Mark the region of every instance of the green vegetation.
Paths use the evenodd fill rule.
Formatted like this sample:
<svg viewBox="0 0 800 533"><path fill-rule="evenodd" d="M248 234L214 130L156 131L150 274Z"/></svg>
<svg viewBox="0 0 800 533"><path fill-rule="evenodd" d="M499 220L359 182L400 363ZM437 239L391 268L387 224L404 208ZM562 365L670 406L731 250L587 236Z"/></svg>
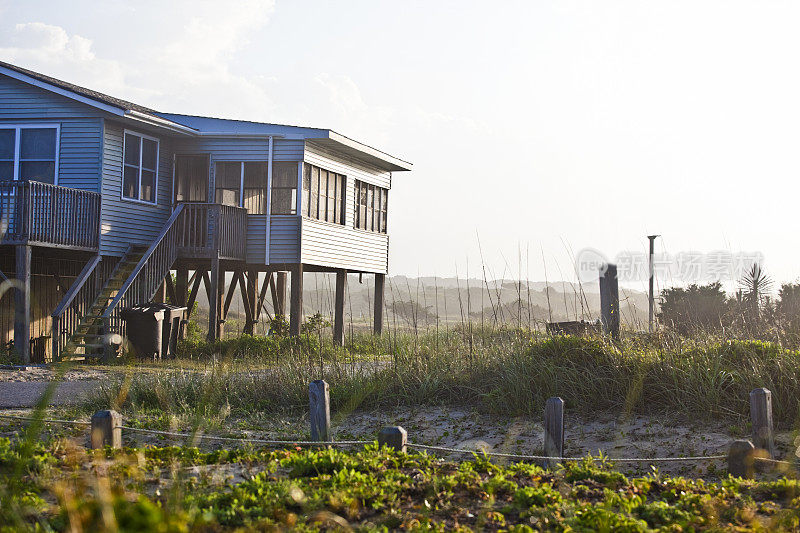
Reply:
<svg viewBox="0 0 800 533"><path fill-rule="evenodd" d="M151 448L89 453L62 440L28 449L18 442L0 438L0 531L48 530L65 531L200 531L297 529L303 531L356 529L369 532L401 528L410 530L607 531L732 531L745 529L796 530L800 525L800 481L784 478L771 481L748 481L729 477L717 483L660 475L656 470L648 477L631 479L613 470L608 462L588 459L549 471L530 464L498 465L481 456L459 463L445 462L428 455L398 453L372 445L358 451L321 450L244 450L204 453L194 448Z"/></svg>
<svg viewBox="0 0 800 533"><path fill-rule="evenodd" d="M591 414L601 411L617 414L671 412L697 418L728 418L733 424L748 416L748 394L753 388L765 386L772 391L775 419L785 427L793 423L800 412L800 353L771 342L717 339L691 340L667 334L648 336L627 336L619 345L595 338L551 337L514 329L474 329L435 334L392 334L380 338L355 334L345 348L335 348L322 336L303 335L298 342L278 337L258 338L246 336L209 345L201 342L183 346L182 351L194 358L168 362L169 371L143 372L133 366L126 381L109 383L85 409L114 407L128 415L150 412L199 415L207 420L222 413L278 412L289 408L306 409L308 381L324 377L331 385L332 406L338 412L348 412L361 406L467 405L491 413L539 415L547 397L562 396L571 412Z"/></svg>

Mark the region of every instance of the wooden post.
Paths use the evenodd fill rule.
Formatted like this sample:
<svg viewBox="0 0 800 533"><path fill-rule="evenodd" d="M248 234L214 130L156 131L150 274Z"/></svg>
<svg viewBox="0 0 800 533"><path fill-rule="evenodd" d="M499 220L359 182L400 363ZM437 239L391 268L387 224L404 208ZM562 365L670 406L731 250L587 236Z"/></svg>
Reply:
<svg viewBox="0 0 800 533"><path fill-rule="evenodd" d="M291 271L291 292L290 315L290 335L295 336L300 336L303 319L303 264L296 264Z"/></svg>
<svg viewBox="0 0 800 533"><path fill-rule="evenodd" d="M218 256L212 259L212 263L210 279L210 286L207 287L208 293L209 310L208 333L208 340L212 341L216 340L220 337L221 299L218 295L224 290L220 285L224 286L224 274L220 274L220 261Z"/></svg>
<svg viewBox="0 0 800 533"><path fill-rule="evenodd" d="M546 456L556 458L547 462L552 467L558 464L563 456L564 442L564 424L563 420L564 412L564 401L559 397L551 397L546 402L544 414L544 452Z"/></svg>
<svg viewBox="0 0 800 533"><path fill-rule="evenodd" d="M31 286L31 246L27 245L16 246L16 276L18 283L15 294L14 347L22 363L26 364L30 363L30 336L31 314L31 296L30 292Z"/></svg>
<svg viewBox="0 0 800 533"><path fill-rule="evenodd" d="M333 342L336 346L344 346L344 319L345 297L347 274L347 270L336 270L336 277L335 301L334 316Z"/></svg>
<svg viewBox="0 0 800 533"><path fill-rule="evenodd" d="M385 274L375 274L374 301L374 317L373 330L375 335L381 335L383 326L384 297L385 289Z"/></svg>
<svg viewBox="0 0 800 533"><path fill-rule="evenodd" d="M254 270L248 270L246 278L247 276L246 290L247 300L246 304L249 310L246 322L243 330L245 334L253 335L258 314L257 312L258 298L258 271Z"/></svg>
<svg viewBox="0 0 800 533"><path fill-rule="evenodd" d="M406 452L407 440L407 432L402 426L389 426L381 429L378 436L378 442L380 447L386 446L393 449L398 452Z"/></svg>
<svg viewBox="0 0 800 533"><path fill-rule="evenodd" d="M775 449L773 433L773 421L772 412L771 391L765 388L757 388L750 392L750 408L752 427L752 440L755 447L766 450L771 458L775 458Z"/></svg>
<svg viewBox="0 0 800 533"><path fill-rule="evenodd" d="M753 459L755 447L749 440L736 440L730 446L727 460L728 462L728 473L733 476L745 478L752 478L754 469L753 466Z"/></svg>
<svg viewBox="0 0 800 533"><path fill-rule="evenodd" d="M181 307L186 307L187 305L189 279L188 270L187 268L178 268L176 272L175 296L176 300L174 304ZM186 321L188 320L189 310L187 310L182 318L178 334L178 338L186 338Z"/></svg>
<svg viewBox="0 0 800 533"><path fill-rule="evenodd" d="M612 336L615 340L619 338L620 325L617 268L615 264L606 264L601 272L600 279L601 315L601 319L604 333Z"/></svg>
<svg viewBox="0 0 800 533"><path fill-rule="evenodd" d="M283 271L277 271L274 283L275 292L273 295L273 300L274 314L279 315L286 316L286 304L287 282L287 272Z"/></svg>
<svg viewBox="0 0 800 533"><path fill-rule="evenodd" d="M102 410L95 413L91 418L90 444L92 449L100 449L107 445L113 448L122 448L122 431L120 426L122 425L122 418L120 414L113 410Z"/></svg>
<svg viewBox="0 0 800 533"><path fill-rule="evenodd" d="M311 440L319 442L330 440L330 410L329 387L327 383L323 380L314 380L309 385L309 389Z"/></svg>

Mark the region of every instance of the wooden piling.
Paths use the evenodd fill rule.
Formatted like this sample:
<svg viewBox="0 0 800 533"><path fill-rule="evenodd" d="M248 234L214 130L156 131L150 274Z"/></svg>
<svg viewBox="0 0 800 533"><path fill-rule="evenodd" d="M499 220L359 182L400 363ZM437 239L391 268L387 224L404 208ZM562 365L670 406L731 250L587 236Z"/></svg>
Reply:
<svg viewBox="0 0 800 533"><path fill-rule="evenodd" d="M563 420L564 412L564 401L559 397L551 397L546 401L544 416L544 452L546 456L555 458L547 462L552 467L559 463L563 456L564 444L564 424Z"/></svg>
<svg viewBox="0 0 800 533"><path fill-rule="evenodd" d="M373 330L375 335L381 335L383 328L383 316L385 292L385 274L375 274L374 301L374 313Z"/></svg>
<svg viewBox="0 0 800 533"><path fill-rule="evenodd" d="M772 413L771 390L764 388L757 388L750 392L750 408L752 427L752 441L755 447L766 450L770 458L775 458L775 449L773 431L773 420Z"/></svg>
<svg viewBox="0 0 800 533"><path fill-rule="evenodd" d="M378 436L378 442L380 447L386 446L400 452L406 452L407 440L407 432L402 426L389 426L381 429Z"/></svg>
<svg viewBox="0 0 800 533"><path fill-rule="evenodd" d="M752 478L753 474L753 461L755 446L748 440L736 440L730 446L727 460L728 462L728 473L733 476L745 478Z"/></svg>
<svg viewBox="0 0 800 533"><path fill-rule="evenodd" d="M310 409L309 413L311 430L311 440L319 442L330 440L330 409L329 386L324 380L314 380L309 385L309 395Z"/></svg>
<svg viewBox="0 0 800 533"><path fill-rule="evenodd" d="M122 447L122 431L120 426L122 425L122 418L120 414L113 410L102 410L95 413L91 418L90 443L92 449L99 449L108 446L118 449Z"/></svg>
<svg viewBox="0 0 800 533"><path fill-rule="evenodd" d="M338 346L344 346L344 319L345 297L347 274L347 270L336 270L336 276L335 299L334 317L333 340L334 344Z"/></svg>
<svg viewBox="0 0 800 533"><path fill-rule="evenodd" d="M31 266L32 248L28 245L16 246L16 276L18 284L14 293L15 308L14 329L14 347L22 364L31 363L30 344L31 308Z"/></svg>

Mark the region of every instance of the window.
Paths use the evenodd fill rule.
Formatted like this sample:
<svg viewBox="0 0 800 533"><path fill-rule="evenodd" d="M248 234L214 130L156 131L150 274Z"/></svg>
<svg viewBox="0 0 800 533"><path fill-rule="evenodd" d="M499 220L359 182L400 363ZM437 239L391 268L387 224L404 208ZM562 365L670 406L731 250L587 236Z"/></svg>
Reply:
<svg viewBox="0 0 800 533"><path fill-rule="evenodd" d="M309 164L304 164L303 189L303 215L320 220L344 225L344 217L346 176L334 173Z"/></svg>
<svg viewBox="0 0 800 533"><path fill-rule="evenodd" d="M50 183L56 183L56 169L58 157L58 127L35 124L10 126L0 125L0 181L12 180L35 181Z"/></svg>
<svg viewBox="0 0 800 533"><path fill-rule="evenodd" d="M278 215L296 215L298 175L298 162L274 162L273 167L271 199L271 214Z"/></svg>
<svg viewBox="0 0 800 533"><path fill-rule="evenodd" d="M356 208L355 227L360 229L383 233L387 233L387 213L388 193L387 189L356 180L355 184L356 192Z"/></svg>
<svg viewBox="0 0 800 533"><path fill-rule="evenodd" d="M124 135L123 158L123 175L122 194L123 198L153 203L157 201L157 188L159 143L157 139L139 134L126 131Z"/></svg>
<svg viewBox="0 0 800 533"><path fill-rule="evenodd" d="M266 196L268 167L266 162L216 162L215 167L215 203L245 208L249 214L266 214Z"/></svg>

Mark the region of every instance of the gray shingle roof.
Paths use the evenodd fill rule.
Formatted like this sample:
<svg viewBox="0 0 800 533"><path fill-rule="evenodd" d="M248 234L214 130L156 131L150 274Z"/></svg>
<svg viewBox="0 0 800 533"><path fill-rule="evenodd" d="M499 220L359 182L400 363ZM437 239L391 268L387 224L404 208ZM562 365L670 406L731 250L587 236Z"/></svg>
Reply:
<svg viewBox="0 0 800 533"><path fill-rule="evenodd" d="M33 71L19 67L15 65L0 61L0 66L30 77L42 82L70 91L93 100L125 110L130 110L150 114L156 114L157 112L149 108L104 94L90 89L73 84Z"/></svg>

